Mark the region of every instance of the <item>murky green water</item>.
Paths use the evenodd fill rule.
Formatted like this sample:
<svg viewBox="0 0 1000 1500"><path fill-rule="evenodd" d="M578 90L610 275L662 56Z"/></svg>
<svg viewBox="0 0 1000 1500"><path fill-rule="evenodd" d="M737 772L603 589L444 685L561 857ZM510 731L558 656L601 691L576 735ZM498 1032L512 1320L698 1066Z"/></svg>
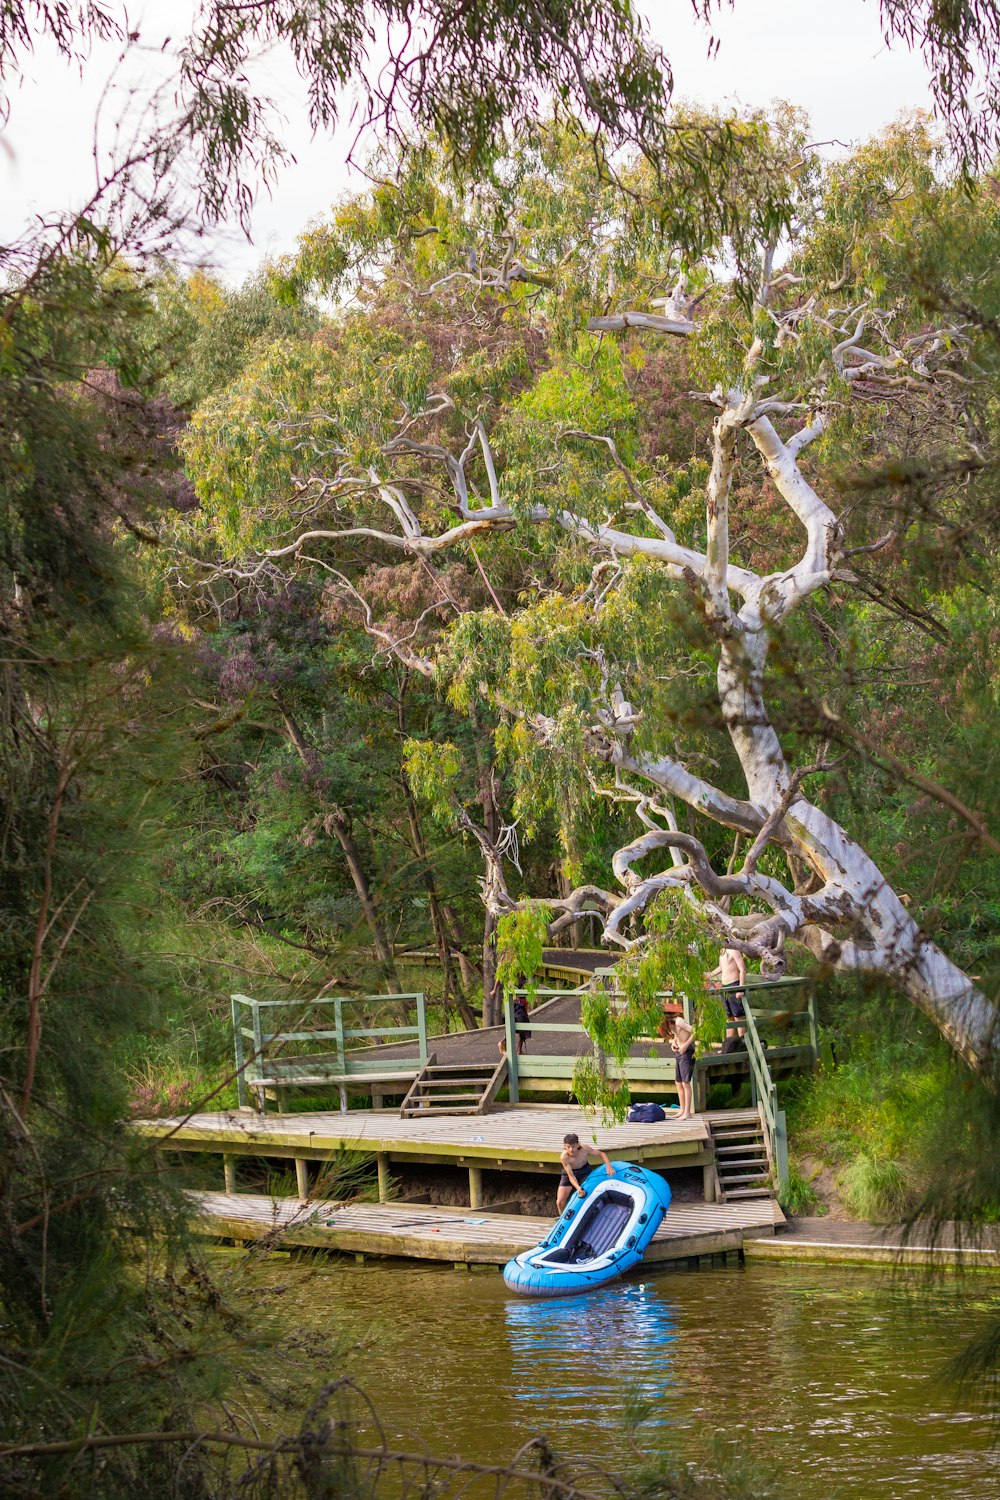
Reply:
<svg viewBox="0 0 1000 1500"><path fill-rule="evenodd" d="M535 1429L546 1433L558 1451L622 1465L618 1428L628 1402L638 1390L652 1406L644 1446L667 1447L684 1460L694 1459L713 1438L748 1446L761 1465L778 1468L789 1497L898 1500L980 1500L1000 1494L1000 1458L987 1417L959 1401L941 1376L949 1358L994 1315L1000 1316L1000 1285L975 1279L933 1287L863 1270L781 1266L653 1275L612 1285L585 1298L538 1301L514 1298L499 1277L381 1265L272 1266L266 1275L284 1283L287 1314L315 1329L349 1332L364 1343L337 1372L355 1374L376 1402L389 1440L487 1462L507 1460Z"/></svg>

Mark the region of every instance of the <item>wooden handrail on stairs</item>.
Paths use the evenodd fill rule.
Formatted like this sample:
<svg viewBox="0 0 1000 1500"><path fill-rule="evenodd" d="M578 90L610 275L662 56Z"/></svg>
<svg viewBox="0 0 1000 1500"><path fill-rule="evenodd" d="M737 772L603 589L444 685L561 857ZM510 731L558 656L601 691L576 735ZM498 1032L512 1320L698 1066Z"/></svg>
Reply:
<svg viewBox="0 0 1000 1500"><path fill-rule="evenodd" d="M749 1003L744 1003L746 1028L744 1040L749 1061L752 1099L760 1115L768 1158L779 1196L787 1187L789 1178L787 1127L785 1112L779 1105L776 1087L768 1066L766 1054Z"/></svg>

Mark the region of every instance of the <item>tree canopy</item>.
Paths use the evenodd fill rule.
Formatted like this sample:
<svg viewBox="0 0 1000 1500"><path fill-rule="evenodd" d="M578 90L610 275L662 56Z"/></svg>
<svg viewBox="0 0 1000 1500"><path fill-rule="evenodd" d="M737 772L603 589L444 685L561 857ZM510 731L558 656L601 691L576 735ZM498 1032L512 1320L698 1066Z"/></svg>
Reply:
<svg viewBox="0 0 1000 1500"><path fill-rule="evenodd" d="M830 804L858 747L884 751L880 736L855 731L854 701L857 655L872 652L882 607L896 612L902 661L921 630L930 642L949 638L924 588L939 588L942 556L959 591L980 589L989 509L982 459L992 420L977 360L991 357L983 323L962 299L984 296L995 212L985 192L972 222L924 124L903 125L843 163L823 169L794 114L755 126L754 153L768 168L758 197L752 172L741 178L740 225L698 259L652 237L656 187L641 163L607 180L605 200L571 192L584 144L569 127L525 146L487 198L457 196L420 162L398 239L386 234L381 189L343 209L279 278L278 289L353 281L361 302L312 343L272 342L234 384L196 413L185 446L201 502L191 535L217 574L252 590L305 574L350 608L377 648L437 685L459 711L488 716L511 797L507 826L529 834L545 817L580 825L602 799L631 807L640 831L621 842L604 873L563 892L510 892L501 839L471 816L457 761L409 754L420 785L478 840L486 860L485 901L497 917L537 898L557 913L554 932L598 907L607 939L630 951L652 941L641 921L659 899L679 890L722 940L779 969L791 938L831 966L884 975L910 994L972 1062L989 1055L994 1011L928 934ZM477 548L487 600L457 599L439 577L439 611L454 618L442 632L429 609L403 632L367 588L374 569L415 567L426 575ZM932 303L927 256L942 222L965 219L961 253ZM978 848L995 853L981 812L945 789L941 795ZM791 252L777 264L780 232L768 213L778 180L791 210ZM474 344L489 324L507 329L504 358L484 361ZM719 842L705 820L738 836L723 877L711 865ZM919 470L938 502L900 505L899 494ZM531 571L512 595L492 585L514 556ZM846 489L843 470L875 452L880 462ZM935 779L915 770L910 782L935 796ZM662 350L663 337L685 341L683 353Z"/></svg>

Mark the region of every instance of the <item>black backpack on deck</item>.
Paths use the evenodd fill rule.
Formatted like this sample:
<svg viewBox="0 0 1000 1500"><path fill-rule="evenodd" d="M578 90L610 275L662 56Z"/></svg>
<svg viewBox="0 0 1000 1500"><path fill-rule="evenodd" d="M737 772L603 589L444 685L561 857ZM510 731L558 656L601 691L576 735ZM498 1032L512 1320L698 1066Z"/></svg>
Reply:
<svg viewBox="0 0 1000 1500"><path fill-rule="evenodd" d="M634 1103L629 1110L627 1117L628 1123L652 1123L664 1121L666 1117L664 1109L656 1102Z"/></svg>

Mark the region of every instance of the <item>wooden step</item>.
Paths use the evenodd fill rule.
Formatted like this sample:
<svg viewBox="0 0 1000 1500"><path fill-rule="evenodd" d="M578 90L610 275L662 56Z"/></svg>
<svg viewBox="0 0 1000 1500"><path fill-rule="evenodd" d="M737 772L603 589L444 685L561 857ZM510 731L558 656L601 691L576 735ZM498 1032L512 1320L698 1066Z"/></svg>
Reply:
<svg viewBox="0 0 1000 1500"><path fill-rule="evenodd" d="M716 1155L730 1155L745 1151L753 1151L754 1142L749 1142L745 1144L723 1145L722 1146L716 1145Z"/></svg>
<svg viewBox="0 0 1000 1500"><path fill-rule="evenodd" d="M407 1108L403 1115L404 1119L417 1116L426 1117L432 1117L437 1114L460 1115L477 1115L481 1112L477 1106L462 1105L448 1108L447 1110L434 1110L429 1108Z"/></svg>
<svg viewBox="0 0 1000 1500"><path fill-rule="evenodd" d="M739 1188L732 1192L723 1196L722 1202L734 1202L746 1199L774 1198L770 1188Z"/></svg>
<svg viewBox="0 0 1000 1500"><path fill-rule="evenodd" d="M466 1091L445 1095L437 1094L433 1095L417 1094L411 1096L410 1105L425 1103L432 1105L456 1102L460 1101L465 1102L474 1101L478 1102L481 1096L481 1091L471 1092Z"/></svg>
<svg viewBox="0 0 1000 1500"><path fill-rule="evenodd" d="M507 1058L501 1055L495 1064L437 1064L435 1054L431 1054L424 1067L414 1080L400 1108L401 1118L413 1118L417 1113L454 1114L482 1114L495 1099L507 1076Z"/></svg>
<svg viewBox="0 0 1000 1500"><path fill-rule="evenodd" d="M722 1184L724 1188L731 1188L744 1184L766 1182L769 1178L770 1173L765 1173L745 1174L729 1177L723 1180Z"/></svg>
<svg viewBox="0 0 1000 1500"><path fill-rule="evenodd" d="M469 1084L475 1084L481 1087L492 1075L492 1068L489 1075L484 1077L458 1076L447 1078L440 1078L424 1075L420 1081L422 1087L434 1086L440 1088L449 1088Z"/></svg>
<svg viewBox="0 0 1000 1500"><path fill-rule="evenodd" d="M438 1075L453 1073L478 1071L491 1077L496 1065L489 1062L481 1063L467 1062L465 1063L443 1064L434 1063L429 1065L428 1071Z"/></svg>

